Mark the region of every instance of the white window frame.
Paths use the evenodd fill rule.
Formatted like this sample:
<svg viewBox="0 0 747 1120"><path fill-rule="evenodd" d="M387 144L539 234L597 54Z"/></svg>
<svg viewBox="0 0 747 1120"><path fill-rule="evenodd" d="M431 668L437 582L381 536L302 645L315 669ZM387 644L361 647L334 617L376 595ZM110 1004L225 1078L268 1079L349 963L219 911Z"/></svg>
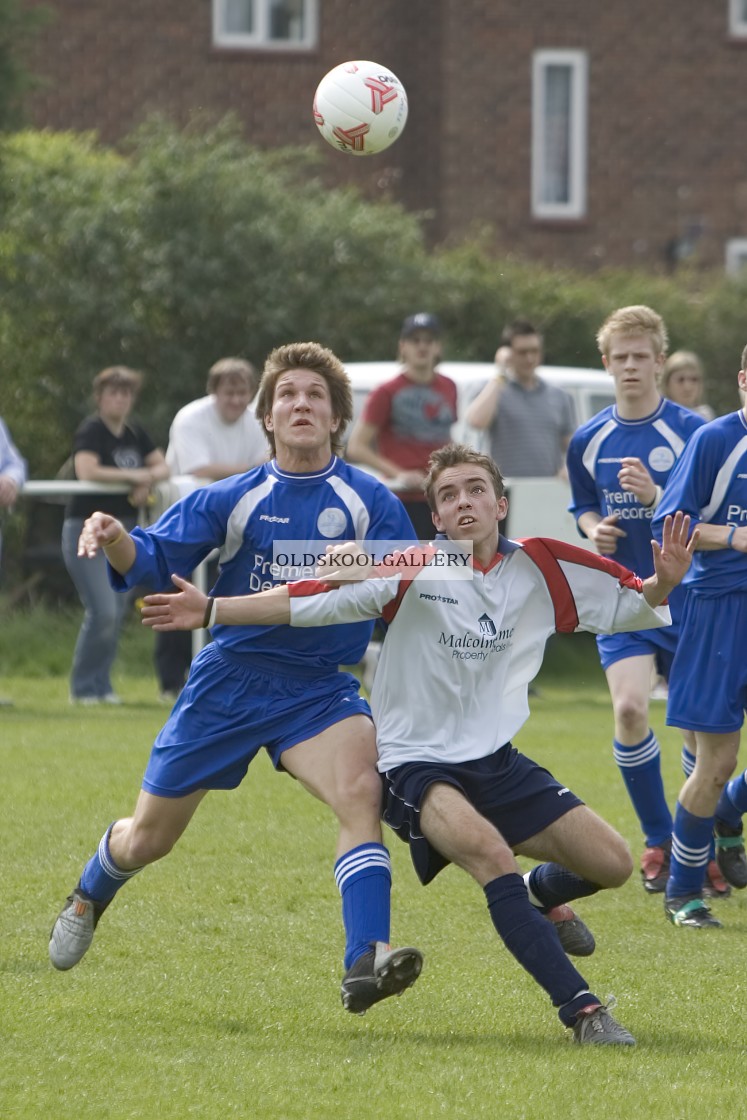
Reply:
<svg viewBox="0 0 747 1120"><path fill-rule="evenodd" d="M729 0L729 31L732 36L742 38L747 38L747 4L742 0Z"/></svg>
<svg viewBox="0 0 747 1120"><path fill-rule="evenodd" d="M725 269L727 274L734 277L744 274L747 267L747 238L734 238L726 241L725 252Z"/></svg>
<svg viewBox="0 0 747 1120"><path fill-rule="evenodd" d="M213 20L213 42L215 46L240 49L283 50L307 51L317 46L318 12L318 0L303 0L305 35L303 39L274 39L270 37L270 20L271 0L254 0L257 27L253 34L232 32L227 31L225 16L227 0L212 0Z"/></svg>
<svg viewBox="0 0 747 1120"><path fill-rule="evenodd" d="M532 216L543 219L578 219L586 216L587 198L588 109L588 57L586 51L578 50L541 49L534 52L532 63L532 161L531 182ZM568 200L563 202L551 201L544 196L547 173L546 160L546 131L545 98L547 71L552 66L567 67L571 73L571 96L569 130Z"/></svg>

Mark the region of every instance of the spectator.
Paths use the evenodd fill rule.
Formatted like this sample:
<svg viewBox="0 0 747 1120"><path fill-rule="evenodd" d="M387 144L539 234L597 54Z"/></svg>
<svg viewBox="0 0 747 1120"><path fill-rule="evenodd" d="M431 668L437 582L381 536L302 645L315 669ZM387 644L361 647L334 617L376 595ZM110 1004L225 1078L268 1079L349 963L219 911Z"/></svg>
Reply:
<svg viewBox="0 0 747 1120"><path fill-rule="evenodd" d="M495 357L496 373L470 404L465 416L466 422L476 429L489 431L489 452L507 478L565 476L565 453L576 424L573 400L564 390L546 383L536 372L542 358L542 336L530 322L518 319L505 328Z"/></svg>
<svg viewBox="0 0 747 1120"><path fill-rule="evenodd" d="M660 389L663 396L695 412L707 421L714 419L716 414L712 407L702 402L704 378L702 362L694 352L679 350L669 356L663 367L660 379Z"/></svg>
<svg viewBox="0 0 747 1120"><path fill-rule="evenodd" d="M76 432L73 445L74 478L82 481L100 483L127 483L130 487L129 494L109 494L105 500L106 508L128 528L135 528L138 509L146 504L152 484L168 477L169 470L162 453L139 424L128 420L142 382L142 374L123 366L114 366L103 370L92 380L96 412L85 419ZM104 555L89 558L78 553L78 541L84 522L103 502L100 493L73 493L66 506L62 535L62 550L65 563L85 610L74 653L71 677L71 702L88 705L101 703L116 704L120 701L112 686L111 673L128 598L115 593L109 585Z"/></svg>
<svg viewBox="0 0 747 1120"><path fill-rule="evenodd" d="M188 475L211 482L245 472L268 457L269 447L261 426L249 408L258 388L258 379L255 369L249 362L239 358L229 357L218 360L208 372L207 395L187 404L176 413L170 429L166 458L172 476Z"/></svg>
<svg viewBox="0 0 747 1120"><path fill-rule="evenodd" d="M10 434L4 422L0 418L0 511L8 510L14 505L20 490L27 477L25 462L12 441ZM6 698L0 697L0 706L10 706L11 701ZM0 533L0 552L2 543L2 537Z"/></svg>
<svg viewBox="0 0 747 1120"><path fill-rule="evenodd" d="M264 461L268 457L269 447L264 431L249 407L260 384L256 370L248 361L234 357L219 359L209 370L205 396L188 403L176 413L170 429L166 460L171 472L172 500L195 488L195 484L210 483L248 470ZM175 700L183 687L192 659L192 639L188 633L156 633L154 654L161 699L170 702ZM213 571L209 582L214 582L217 573Z"/></svg>
<svg viewBox="0 0 747 1120"><path fill-rule="evenodd" d="M373 468L388 480L403 501L419 539L430 539L434 533L432 517L423 492L429 454L449 442L457 414L457 390L453 381L437 372L436 367L441 355L441 326L436 316L425 311L405 318L400 334L399 347L400 373L371 392L364 407L363 413L353 429L347 447L347 459Z"/></svg>

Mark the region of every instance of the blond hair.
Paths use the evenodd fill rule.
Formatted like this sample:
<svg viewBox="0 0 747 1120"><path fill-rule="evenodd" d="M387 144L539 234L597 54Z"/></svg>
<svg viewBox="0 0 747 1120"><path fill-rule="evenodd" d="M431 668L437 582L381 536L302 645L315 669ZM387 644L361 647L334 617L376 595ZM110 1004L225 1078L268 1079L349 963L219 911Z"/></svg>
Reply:
<svg viewBox="0 0 747 1120"><path fill-rule="evenodd" d="M684 369L693 369L702 382L704 374L703 366L698 356L693 351L679 350L672 353L665 362L660 375L660 387L665 396L669 381L673 374Z"/></svg>
<svg viewBox="0 0 747 1120"><path fill-rule="evenodd" d="M647 305L633 305L618 309L608 316L598 331L596 339L600 353L607 358L613 334L637 335L646 333L649 337L656 356L665 355L668 347L668 333L662 317Z"/></svg>

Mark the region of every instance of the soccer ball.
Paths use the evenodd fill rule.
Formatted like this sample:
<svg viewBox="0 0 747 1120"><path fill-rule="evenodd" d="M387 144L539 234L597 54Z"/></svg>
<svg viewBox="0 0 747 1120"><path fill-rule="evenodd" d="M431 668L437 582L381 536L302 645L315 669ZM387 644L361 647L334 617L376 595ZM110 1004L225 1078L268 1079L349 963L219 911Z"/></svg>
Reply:
<svg viewBox="0 0 747 1120"><path fill-rule="evenodd" d="M396 140L403 130L407 119L408 105L406 93L398 78L387 68L370 61L351 61L339 65L326 74L317 87L313 105L314 121L325 140L339 151L358 156L372 155L385 150Z"/></svg>

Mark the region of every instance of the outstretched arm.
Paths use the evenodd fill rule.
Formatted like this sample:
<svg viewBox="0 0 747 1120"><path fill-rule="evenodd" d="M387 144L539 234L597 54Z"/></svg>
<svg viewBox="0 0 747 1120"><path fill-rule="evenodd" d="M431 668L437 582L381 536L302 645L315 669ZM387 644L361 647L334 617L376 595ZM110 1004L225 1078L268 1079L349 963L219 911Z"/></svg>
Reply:
<svg viewBox="0 0 747 1120"><path fill-rule="evenodd" d="M650 606L655 607L663 603L674 588L681 582L690 566L693 553L697 547L699 534L697 527L689 537L690 523L690 516L678 511L672 516L668 514L664 521L661 546L656 540L652 539L653 558L655 573L643 582L643 594Z"/></svg>
<svg viewBox="0 0 747 1120"><path fill-rule="evenodd" d="M141 613L143 624L159 631L192 630L217 624L260 625L281 625L290 623L289 593L286 586L279 586L266 591L246 596L213 599L207 596L191 583L174 574L171 579L179 590L177 594L152 594L145 597Z"/></svg>

